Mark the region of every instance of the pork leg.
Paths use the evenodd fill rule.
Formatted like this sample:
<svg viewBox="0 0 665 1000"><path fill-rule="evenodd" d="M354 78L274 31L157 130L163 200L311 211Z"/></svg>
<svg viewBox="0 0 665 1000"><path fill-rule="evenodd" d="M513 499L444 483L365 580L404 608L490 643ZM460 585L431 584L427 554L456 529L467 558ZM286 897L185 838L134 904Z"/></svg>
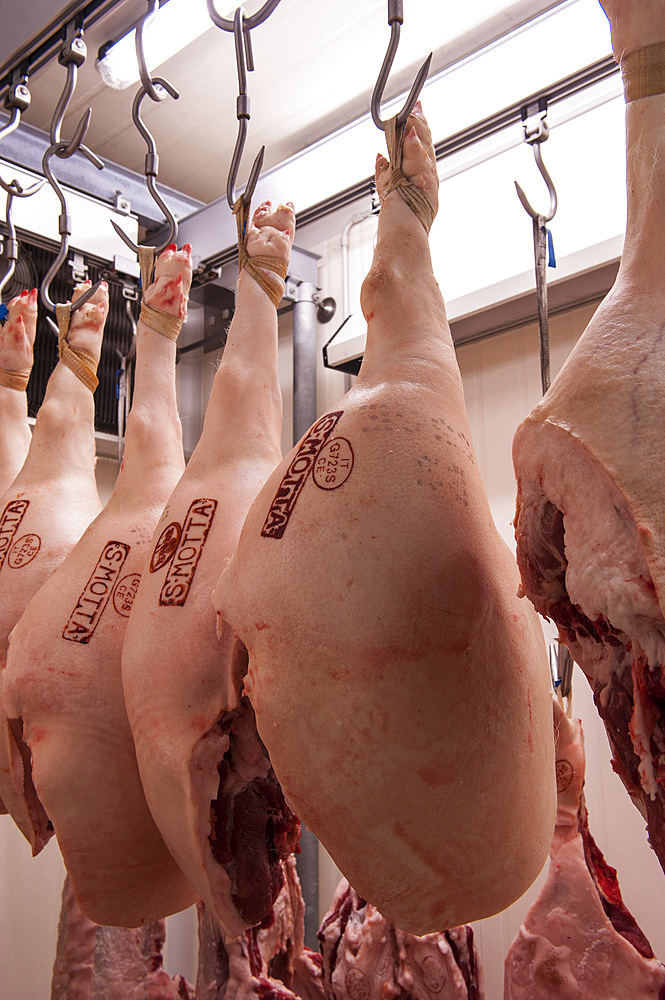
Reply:
<svg viewBox="0 0 665 1000"><path fill-rule="evenodd" d="M29 751L35 789L52 824L79 904L88 918L107 925L138 926L191 905L196 897L166 848L146 806L124 703L121 678L122 641L156 522L184 466L180 423L175 402L175 342L138 320L134 398L127 425L124 459L110 500L62 564L38 591L12 633L4 684L4 709L21 729ZM157 261L155 279L145 292L144 303L173 316L184 318L191 275L190 247L179 250L168 247Z"/></svg>
<svg viewBox="0 0 665 1000"><path fill-rule="evenodd" d="M90 391L61 359L51 375L35 424L27 457L19 473L0 501L0 666L3 677L10 634L32 597L69 552L101 508L95 477L94 401ZM52 829L34 792L28 764L29 751L21 737L20 724L9 730L4 712L0 706L0 796L36 855L52 835ZM108 287L103 281L93 298L72 314L68 340L72 347L86 351L95 359L99 358L104 325L108 310ZM85 283L74 291L74 300L87 289Z"/></svg>
<svg viewBox="0 0 665 1000"><path fill-rule="evenodd" d="M333 410L320 418L271 476L247 515L237 551L221 574L214 598L220 619L232 627L250 652L244 687L256 714L258 729L289 804L321 841L354 888L399 928L421 935L497 912L519 896L535 878L546 857L554 818L553 753L544 642L536 616L516 599L517 571L510 553L494 526L472 447L459 374L443 301L432 271L427 232L396 190L387 193L389 162L379 156L376 179L382 204L373 263L362 289L362 307L368 322L367 348L358 381ZM401 170L436 209L438 183L433 144L419 106L408 121ZM522 821L527 799L531 822Z"/></svg>
<svg viewBox="0 0 665 1000"><path fill-rule="evenodd" d="M8 308L8 317L0 331L0 495L10 487L25 461L31 441L31 433L27 418L28 414L26 393L20 382L12 384L11 374L28 374L32 367L37 315L37 290L25 291L10 301Z"/></svg>
<svg viewBox="0 0 665 1000"><path fill-rule="evenodd" d="M123 650L123 681L128 712L147 801L169 849L212 913L233 937L262 920L270 910L282 883L280 860L293 851L300 828L283 797L258 734L250 704L241 693L247 654L228 628L217 638L215 615L210 596L222 564L233 553L246 512L259 489L280 460L281 404L277 362L277 318L275 305L250 274L241 269L235 310L222 360L214 380L201 438L159 521L152 544L149 571L142 576ZM249 256L269 255L287 263L296 225L292 205L280 206L273 212L267 202L256 210L248 238Z"/></svg>

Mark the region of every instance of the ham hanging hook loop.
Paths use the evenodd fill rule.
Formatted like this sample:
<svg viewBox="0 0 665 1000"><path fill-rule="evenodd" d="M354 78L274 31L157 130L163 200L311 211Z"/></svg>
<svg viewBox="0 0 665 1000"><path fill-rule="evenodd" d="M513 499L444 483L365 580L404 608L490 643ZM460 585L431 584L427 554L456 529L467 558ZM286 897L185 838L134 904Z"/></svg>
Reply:
<svg viewBox="0 0 665 1000"><path fill-rule="evenodd" d="M23 198L30 197L42 188L46 182L45 178L24 189L16 178L8 183L0 176L0 185L7 194L5 222L6 234L2 236L3 256L7 262L7 269L0 280L0 300L5 287L14 273L18 255L18 244L12 218L12 204L15 197ZM0 141L11 133L19 126L22 113L30 106L31 96L27 86L27 75L15 71L10 89L5 99L4 106L10 113L9 121L0 130Z"/></svg>
<svg viewBox="0 0 665 1000"><path fill-rule="evenodd" d="M43 155L42 168L46 178L60 201L61 211L59 218L60 247L57 255L40 286L40 297L43 305L52 314L56 309L50 295L50 284L66 259L71 231L71 219L68 213L66 198L52 170L51 161L54 156L62 159L71 157L77 152L81 153L98 169L103 169L104 164L83 142L91 117L91 108L87 109L79 122L70 141L60 139L62 123L76 85L78 69L85 61L87 50L82 37L82 31L73 20L67 25L65 39L58 60L68 70L64 87L57 104L50 125L51 144ZM72 312L79 308L92 297L100 285L99 280L72 304ZM50 324L57 333L57 327L49 317Z"/></svg>
<svg viewBox="0 0 665 1000"><path fill-rule="evenodd" d="M215 25L225 31L233 32L234 36L238 81L238 94L236 104L236 114L238 122L238 132L226 185L226 195L229 206L233 210L237 200L235 188L242 158L247 134L247 124L250 118L249 99L247 92L247 72L255 70L251 42L251 30L266 20L279 4L280 0L267 0L256 13L246 18L243 7L236 8L233 19L224 18L216 10L214 0L206 0L209 16ZM243 204L247 206L251 201L262 167L265 150L263 145L253 163L242 197Z"/></svg>
<svg viewBox="0 0 665 1000"><path fill-rule="evenodd" d="M533 110L527 106L523 108L522 115L525 141L532 145L537 166L546 184L550 198L548 214L540 214L532 207L520 185L515 181L515 186L520 202L532 220L539 330L541 382L543 394L547 392L551 383L550 364L547 281L547 254L549 241L552 267L554 257L550 234L546 227L556 213L558 204L555 187L542 159L541 145L549 136L549 129L546 121L547 109L547 101L541 100L537 108Z"/></svg>
<svg viewBox="0 0 665 1000"><path fill-rule="evenodd" d="M158 0L148 0L148 10L136 26L136 51L141 83L133 101L132 112L133 123L145 141L148 148L145 159L144 174L149 193L166 218L169 228L166 238L154 248L156 254L177 240L178 225L175 216L157 189L157 180L159 159L155 140L142 119L140 112L142 102L146 95L156 103L160 103L169 95L175 100L179 99L180 95L177 89L163 77L151 78L144 53L143 34L145 28L153 19L157 11ZM115 221L111 220L113 228L130 250L139 256L139 247L121 228Z"/></svg>
<svg viewBox="0 0 665 1000"><path fill-rule="evenodd" d="M400 29L403 22L403 0L388 0L388 22L391 29L390 41L371 99L371 115L376 126L385 132L387 122L381 119L381 104L383 95L398 47L400 35ZM397 115L397 127L403 127L415 105L429 72L432 56L431 52L420 68L402 108Z"/></svg>

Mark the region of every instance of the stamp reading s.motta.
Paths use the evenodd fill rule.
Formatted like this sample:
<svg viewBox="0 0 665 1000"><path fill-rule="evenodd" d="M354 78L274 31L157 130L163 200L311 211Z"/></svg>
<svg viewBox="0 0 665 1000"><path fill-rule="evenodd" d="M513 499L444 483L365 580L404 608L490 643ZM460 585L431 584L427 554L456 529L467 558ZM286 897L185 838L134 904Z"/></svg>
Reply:
<svg viewBox="0 0 665 1000"><path fill-rule="evenodd" d="M195 571L206 541L217 507L217 499L201 498L193 501L189 508L159 596L159 606L181 606L185 604L194 577Z"/></svg>
<svg viewBox="0 0 665 1000"><path fill-rule="evenodd" d="M261 533L263 537L282 538L301 491L322 447L326 442L344 411L335 411L325 415L313 425L301 443L278 488L266 517Z"/></svg>
<svg viewBox="0 0 665 1000"><path fill-rule="evenodd" d="M117 581L130 549L128 544L112 540L107 542L87 583L62 633L64 639L85 644L89 642L97 626Z"/></svg>
<svg viewBox="0 0 665 1000"><path fill-rule="evenodd" d="M3 564L8 551L11 546L17 531L26 512L29 506L30 501L18 499L9 502L4 509L0 519L0 569Z"/></svg>

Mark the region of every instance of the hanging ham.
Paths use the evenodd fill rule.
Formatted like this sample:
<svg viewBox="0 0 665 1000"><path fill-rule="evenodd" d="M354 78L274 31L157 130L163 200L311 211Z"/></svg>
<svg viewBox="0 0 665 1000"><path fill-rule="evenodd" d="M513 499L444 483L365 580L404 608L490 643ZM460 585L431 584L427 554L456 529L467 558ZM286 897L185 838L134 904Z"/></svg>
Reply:
<svg viewBox="0 0 665 1000"><path fill-rule="evenodd" d="M549 391L516 431L513 453L518 489L516 522L517 554L524 591L542 614L556 622L560 635L588 677L611 744L614 768L647 821L650 843L665 868L665 567L665 531L662 512L665 489L665 356L661 343L665 314L665 293L660 271L665 245L662 203L665 168L660 152L665 136L665 94L631 100L626 107L628 214L624 250L618 276ZM603 5L610 16L615 57L631 62L640 46L665 42L665 8L659 0L609 1Z"/></svg>
<svg viewBox="0 0 665 1000"><path fill-rule="evenodd" d="M249 667L243 686L256 714L258 729L290 806L321 840L351 884L396 926L420 935L495 913L517 898L535 878L546 857L554 820L553 752L544 643L536 615L516 598L517 572L513 558L495 528L471 444L460 377L441 295L433 275L426 230L395 189L387 194L390 164L379 156L376 180L382 204L373 263L362 289L362 307L368 322L367 346L359 380L333 410L320 417L271 476L247 515L237 551L220 576L214 599L223 632L228 622L248 649ZM419 106L408 121L402 168L434 215L438 183L433 145Z"/></svg>
<svg viewBox="0 0 665 1000"><path fill-rule="evenodd" d="M24 291L9 302L7 319L0 330L0 496L10 487L24 463L31 442L31 433L29 424L26 389L33 362L33 348L36 330L37 310L37 290Z"/></svg>
<svg viewBox="0 0 665 1000"><path fill-rule="evenodd" d="M277 306L245 268L239 274L236 306L221 364L215 375L201 438L159 521L151 546L151 558L135 600L123 651L123 679L126 703L147 801L168 847L210 911L232 937L261 921L270 911L283 881L281 861L295 849L300 824L288 807L257 731L252 708L242 689L247 653L228 628L218 638L211 595L220 567L234 552L246 512L265 480L279 462L282 406L278 375ZM269 201L256 210L246 243L250 258L269 257L282 263L285 274L296 223L292 204L272 211ZM279 285L275 299L283 293L283 282L274 276Z"/></svg>
<svg viewBox="0 0 665 1000"><path fill-rule="evenodd" d="M158 257L154 280L146 290L138 326L133 405L128 419L123 463L110 500L63 563L36 594L12 634L3 687L4 707L14 726L21 726L37 795L54 828L79 906L87 917L102 925L139 926L191 905L197 898L171 857L153 821L144 798L123 697L121 677L122 644L131 607L149 552L149 542L163 508L185 465L175 391L176 342L147 325L184 319L191 276L191 248L170 246Z"/></svg>
<svg viewBox="0 0 665 1000"><path fill-rule="evenodd" d="M580 720L570 720L555 701L554 713L557 748L556 756L558 799L557 823L550 851L550 861L547 879L508 952L505 963L504 1000L594 1000L601 997L637 1000L660 1000L665 996L665 967L656 959L649 943L623 902L615 871L606 863L589 830L583 791L585 764L583 735Z"/></svg>
<svg viewBox="0 0 665 1000"><path fill-rule="evenodd" d="M28 455L20 471L0 501L0 666L3 678L9 635L35 593L65 558L101 508L95 477L94 401L91 391L74 373L63 358L52 372L34 427ZM13 722L9 730L4 712L0 709L0 796L36 855L52 835L53 829L34 791L30 773L29 751L22 739L20 721ZM96 362L99 357L104 326L108 310L108 288L103 281L91 299L72 314L68 337L72 349L86 351L89 360ZM29 302L21 310L26 325L36 303ZM74 301L87 289L84 284L74 291Z"/></svg>

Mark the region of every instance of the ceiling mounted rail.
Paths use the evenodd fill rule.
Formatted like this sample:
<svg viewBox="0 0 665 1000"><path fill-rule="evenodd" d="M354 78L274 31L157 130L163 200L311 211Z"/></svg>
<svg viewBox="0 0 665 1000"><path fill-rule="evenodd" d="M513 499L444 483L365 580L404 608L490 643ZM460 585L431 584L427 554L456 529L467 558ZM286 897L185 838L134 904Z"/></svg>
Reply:
<svg viewBox="0 0 665 1000"><path fill-rule="evenodd" d="M33 36L12 54L0 67L0 100L2 100L12 84L12 76L15 71L20 71L30 76L57 56L60 51L65 38L66 26L75 19L80 29L87 29L117 5L118 0L71 0L59 13L42 27L38 34Z"/></svg>

